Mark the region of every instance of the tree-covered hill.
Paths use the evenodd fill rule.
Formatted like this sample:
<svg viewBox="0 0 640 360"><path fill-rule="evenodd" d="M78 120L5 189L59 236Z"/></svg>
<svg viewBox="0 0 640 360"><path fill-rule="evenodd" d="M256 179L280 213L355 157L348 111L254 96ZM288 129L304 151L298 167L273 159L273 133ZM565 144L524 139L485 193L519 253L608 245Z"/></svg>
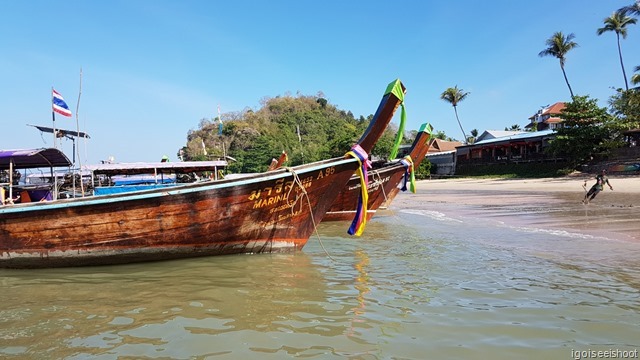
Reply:
<svg viewBox="0 0 640 360"><path fill-rule="evenodd" d="M216 159L228 156L236 160L229 162L229 171L234 172L261 172L266 170L273 158L277 158L284 150L288 155L288 161L285 165L292 166L344 155L364 132L373 116L355 118L350 111L341 110L320 96L282 96L262 99L260 110L254 111L249 109L239 112L222 114L222 125L219 119L201 119L198 129L189 131L186 145L180 150L179 155L184 161ZM388 157L398 129L395 124L391 124L373 150L372 155L383 158ZM407 143L413 139L403 139Z"/></svg>

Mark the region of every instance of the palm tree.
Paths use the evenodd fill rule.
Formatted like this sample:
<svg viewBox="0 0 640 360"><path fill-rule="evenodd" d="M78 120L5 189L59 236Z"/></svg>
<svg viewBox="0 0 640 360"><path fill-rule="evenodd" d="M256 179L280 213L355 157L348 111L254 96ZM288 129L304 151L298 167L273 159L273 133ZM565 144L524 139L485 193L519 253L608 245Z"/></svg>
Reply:
<svg viewBox="0 0 640 360"><path fill-rule="evenodd" d="M630 14L639 15L640 17L640 1L636 0L636 2L634 4L620 8L618 11L623 12L626 14Z"/></svg>
<svg viewBox="0 0 640 360"><path fill-rule="evenodd" d="M515 124L510 127L505 127L505 131L520 131L522 130L519 124Z"/></svg>
<svg viewBox="0 0 640 360"><path fill-rule="evenodd" d="M631 77L631 80L632 84L636 85L640 85L640 66L636 66L634 70L635 72L639 72Z"/></svg>
<svg viewBox="0 0 640 360"><path fill-rule="evenodd" d="M540 57L549 56L553 56L559 59L561 68L572 98L574 98L573 92L566 75L564 67L566 59L566 55L569 51L578 46L579 45L572 40L576 37L572 32L566 36L561 32L556 32L548 39L546 41L547 48L538 54Z"/></svg>
<svg viewBox="0 0 640 360"><path fill-rule="evenodd" d="M461 130L463 134L462 140L467 144L467 137L460 122L457 111L457 107L458 103L464 100L469 94L469 92L465 92L461 89L458 89L457 84L455 87L446 89L440 96L441 99L448 102L453 106L456 118Z"/></svg>
<svg viewBox="0 0 640 360"><path fill-rule="evenodd" d="M625 89L628 90L628 83L622 57L620 39L620 35L625 40L627 35L627 30L626 26L632 24L636 24L637 19L631 17L626 15L626 12L622 11L616 11L609 17L604 19L605 26L597 30L597 35L601 35L606 32L610 31L614 31L616 33L619 56L621 66L625 83Z"/></svg>
<svg viewBox="0 0 640 360"><path fill-rule="evenodd" d="M476 129L472 129L470 132L469 143L475 143L479 134L479 131Z"/></svg>

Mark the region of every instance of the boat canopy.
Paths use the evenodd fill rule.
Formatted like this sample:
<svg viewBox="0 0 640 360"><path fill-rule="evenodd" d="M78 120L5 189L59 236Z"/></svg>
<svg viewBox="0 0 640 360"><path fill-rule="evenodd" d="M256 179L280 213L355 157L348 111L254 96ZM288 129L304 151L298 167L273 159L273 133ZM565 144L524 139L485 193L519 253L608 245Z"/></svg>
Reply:
<svg viewBox="0 0 640 360"><path fill-rule="evenodd" d="M187 161L185 162L148 162L126 163L101 164L97 165L89 165L83 168L91 171L95 174L103 174L108 176L117 175L128 175L151 174L190 173L194 172L215 171L227 167L227 161Z"/></svg>
<svg viewBox="0 0 640 360"><path fill-rule="evenodd" d="M55 130L57 137L59 137L66 136L71 138L72 137L76 137L85 138L89 139L90 137L87 133L73 130L55 129L48 127L36 125L29 125L27 126L31 126L36 128L42 132L53 133Z"/></svg>
<svg viewBox="0 0 640 360"><path fill-rule="evenodd" d="M68 167L72 165L68 157L60 150L53 148L41 148L37 149L27 149L5 150L0 150L0 170L5 170L10 169L11 162L14 169L42 168L47 167Z"/></svg>

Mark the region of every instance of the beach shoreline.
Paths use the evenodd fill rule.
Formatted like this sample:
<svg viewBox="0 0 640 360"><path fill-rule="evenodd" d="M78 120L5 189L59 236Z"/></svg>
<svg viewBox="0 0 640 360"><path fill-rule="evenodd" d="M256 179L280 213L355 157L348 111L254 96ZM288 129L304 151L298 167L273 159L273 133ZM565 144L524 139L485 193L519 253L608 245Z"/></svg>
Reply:
<svg viewBox="0 0 640 360"><path fill-rule="evenodd" d="M547 192L568 191L581 191L586 179L588 190L595 182L595 176L590 176L581 174L562 177L546 178L511 179L495 178L463 178L433 179L421 180L417 182L418 187L427 189L470 190L496 190L519 191ZM640 193L640 175L608 175L609 180L615 191L625 193ZM610 190L606 187L605 191Z"/></svg>
<svg viewBox="0 0 640 360"><path fill-rule="evenodd" d="M640 190L640 176L609 176L613 191L607 187L588 205L581 203L587 190L595 183L595 178L586 176L568 176L557 178L523 179L469 178L421 180L416 183L416 193L401 192L391 204L389 210L393 211L414 210L424 210L437 212L449 217L462 217L476 220L480 219L508 225L548 230L563 231L619 240L640 241ZM582 187L586 179L587 185Z"/></svg>

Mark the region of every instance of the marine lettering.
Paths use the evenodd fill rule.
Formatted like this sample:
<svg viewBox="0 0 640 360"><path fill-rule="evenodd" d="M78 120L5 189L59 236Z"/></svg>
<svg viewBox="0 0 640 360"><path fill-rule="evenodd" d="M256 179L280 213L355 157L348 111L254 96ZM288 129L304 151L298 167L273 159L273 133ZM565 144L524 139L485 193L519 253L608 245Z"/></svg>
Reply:
<svg viewBox="0 0 640 360"><path fill-rule="evenodd" d="M305 188L310 188L313 181L313 177L306 177L302 182L302 186Z"/></svg>
<svg viewBox="0 0 640 360"><path fill-rule="evenodd" d="M335 172L335 167L332 166L320 171L319 172L316 178L316 179L320 179L326 176L329 176L334 174Z"/></svg>
<svg viewBox="0 0 640 360"><path fill-rule="evenodd" d="M264 207L273 205L283 200L285 196L281 195L277 195L271 197L260 199L254 202L253 208L256 209Z"/></svg>
<svg viewBox="0 0 640 360"><path fill-rule="evenodd" d="M367 192L371 192L375 190L381 185L382 185L386 183L390 180L390 176L388 176L383 179L378 180L370 182L367 186ZM357 184L349 186L348 186L347 190L353 190L361 188L361 183L357 183Z"/></svg>
<svg viewBox="0 0 640 360"><path fill-rule="evenodd" d="M277 212L279 212L288 209L292 207L292 204L287 203L282 205L281 205L277 207L273 208L268 212L271 214Z"/></svg>
<svg viewBox="0 0 640 360"><path fill-rule="evenodd" d="M266 187L260 190L253 190L248 197L249 200L255 200L254 208L260 208L269 205L271 205L283 199L283 194L287 194L293 188L293 181L284 182L284 179L278 179L274 187ZM301 180L300 186L303 188L311 188L314 177L310 176ZM300 187L296 186L295 190L297 194L301 191ZM263 194L268 199L261 199ZM273 197L272 194L281 194Z"/></svg>
<svg viewBox="0 0 640 360"><path fill-rule="evenodd" d="M293 181L287 181L285 184L284 190L287 191L292 188Z"/></svg>
<svg viewBox="0 0 640 360"><path fill-rule="evenodd" d="M284 179L280 178L282 179L277 180L276 183L275 189L276 193L278 193L282 192Z"/></svg>
<svg viewBox="0 0 640 360"><path fill-rule="evenodd" d="M278 220L276 221L282 221L298 215L302 212L302 209L295 211L284 214L278 215Z"/></svg>
<svg viewBox="0 0 640 360"><path fill-rule="evenodd" d="M261 195L261 190L253 190L249 197L249 200L254 200L260 197Z"/></svg>

